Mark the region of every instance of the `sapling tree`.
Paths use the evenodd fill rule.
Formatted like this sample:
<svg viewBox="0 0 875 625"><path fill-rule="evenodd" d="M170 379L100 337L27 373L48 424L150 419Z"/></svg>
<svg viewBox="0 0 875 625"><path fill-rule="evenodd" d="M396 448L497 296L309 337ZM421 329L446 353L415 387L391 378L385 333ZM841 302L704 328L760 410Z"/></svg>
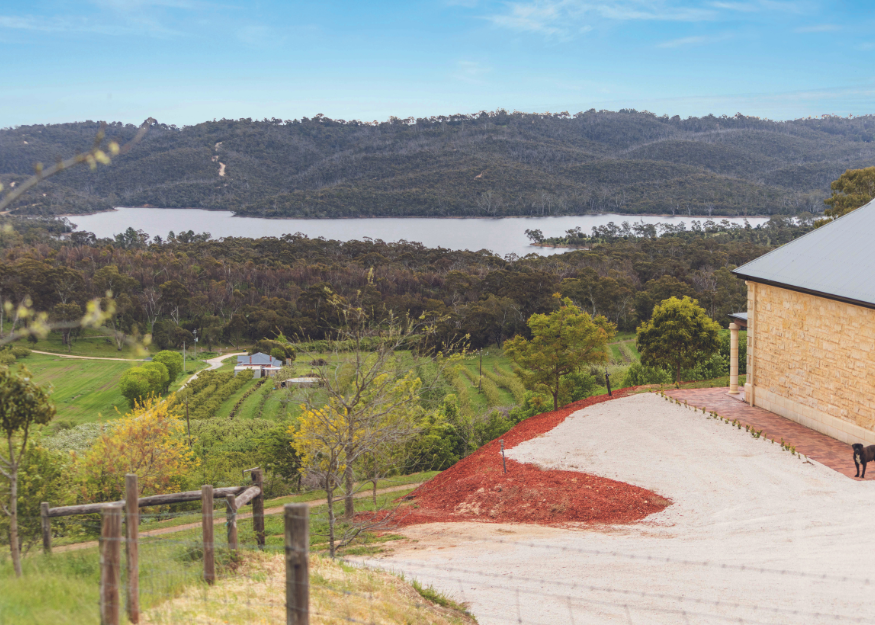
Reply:
<svg viewBox="0 0 875 625"><path fill-rule="evenodd" d="M0 451L0 474L8 483L8 500L2 503L2 511L9 519L9 532L10 548L15 574L20 577L22 573L18 527L18 486L19 472L28 450L28 440L33 426L48 424L55 415L55 406L50 402L48 392L33 382L30 372L24 367L20 367L15 373L7 367L0 367L0 428L6 438L6 449Z"/></svg>
<svg viewBox="0 0 875 625"><path fill-rule="evenodd" d="M573 304L569 298L559 299L560 307L550 314L533 314L527 322L533 336L529 341L520 335L504 342L504 351L521 368L520 375L527 388L535 391L544 389L552 395L554 410L558 409L563 377L585 365L603 363L608 359L608 341L615 335L616 327L601 316L593 318Z"/></svg>
<svg viewBox="0 0 875 625"><path fill-rule="evenodd" d="M426 412L422 405L422 394L439 379L444 367L459 358L443 356L444 352L457 349L458 345L447 346L439 353L414 353L407 348L429 344L424 334L432 327L408 318L399 319L390 314L382 319L374 319L371 311L362 306L354 306L328 291L326 299L336 312L342 323L334 338L327 342L331 356L327 359L310 354L311 362L320 362L316 367L318 386L307 391L302 417L289 429L294 438L293 446L301 458L302 470L317 477L327 493L329 520L329 549L333 557L337 546L350 542L350 535L336 541L334 505L335 491L342 489L344 501L344 517L351 522L355 516L354 497L357 476L373 481L379 479L379 473L394 470L387 463L375 461L375 456L383 456L385 460L403 446L419 429ZM416 372L423 361L431 362L435 370L426 385Z"/></svg>
<svg viewBox="0 0 875 625"><path fill-rule="evenodd" d="M681 370L692 368L699 362L708 358L720 348L719 325L711 319L697 301L687 297L680 299L672 297L655 306L650 320L641 324L637 330L636 344L641 354L641 363L648 366L667 367L674 371L677 385L681 383Z"/></svg>

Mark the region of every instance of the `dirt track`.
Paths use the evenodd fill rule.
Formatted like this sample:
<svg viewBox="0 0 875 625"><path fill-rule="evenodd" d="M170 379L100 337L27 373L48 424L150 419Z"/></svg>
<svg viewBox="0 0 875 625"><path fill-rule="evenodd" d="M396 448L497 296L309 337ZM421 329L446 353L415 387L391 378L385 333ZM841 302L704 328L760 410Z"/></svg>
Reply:
<svg viewBox="0 0 875 625"><path fill-rule="evenodd" d="M585 408L548 433L511 449L508 457L552 468L583 471L649 488L676 503L638 524L623 526L581 526L567 529L536 526L460 523L412 526L401 531L412 540L389 543L393 552L369 561L374 565L403 572L468 603L482 625L505 623L545 624L616 623L822 623L869 622L875 574L866 564L875 550L875 481L856 482L816 463L807 463L770 443L647 393ZM868 586L859 581L872 578Z"/></svg>

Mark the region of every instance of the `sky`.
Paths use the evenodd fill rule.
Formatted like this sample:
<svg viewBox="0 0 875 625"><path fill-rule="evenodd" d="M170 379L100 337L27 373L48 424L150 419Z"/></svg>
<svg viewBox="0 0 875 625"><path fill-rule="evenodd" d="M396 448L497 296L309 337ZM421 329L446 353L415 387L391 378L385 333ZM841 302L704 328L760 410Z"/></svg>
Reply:
<svg viewBox="0 0 875 625"><path fill-rule="evenodd" d="M166 124L189 125L216 118L297 119L321 113L335 119L379 120L496 110L550 112L629 108L685 117L739 113L778 120L827 115L875 114L875 5L865 1L773 0L518 0L293 1L109 0L2 0L0 8L0 127L91 120L119 121L138 124L150 116Z"/></svg>

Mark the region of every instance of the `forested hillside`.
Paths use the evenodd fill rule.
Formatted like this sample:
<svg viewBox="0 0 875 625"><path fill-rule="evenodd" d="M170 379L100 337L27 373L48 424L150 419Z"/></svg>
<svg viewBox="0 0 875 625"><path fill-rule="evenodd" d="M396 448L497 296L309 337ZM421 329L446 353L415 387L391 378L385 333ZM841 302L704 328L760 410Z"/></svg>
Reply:
<svg viewBox="0 0 875 625"><path fill-rule="evenodd" d="M584 113L536 114L498 112L370 123L329 119L323 116L299 120L219 120L182 128L155 123L136 148L107 167L66 171L20 199L14 210L32 214L83 213L117 205L229 209L245 215L310 217L559 215L604 212L717 215L789 214L821 211L831 182L847 169L871 166L875 160L875 115L849 119L834 117L776 122L745 116L683 119L627 110L616 112L590 110ZM8 187L30 175L36 162L48 163L89 148L100 124L91 122L0 129L0 181ZM109 124L107 136L127 140L136 133L135 125Z"/></svg>

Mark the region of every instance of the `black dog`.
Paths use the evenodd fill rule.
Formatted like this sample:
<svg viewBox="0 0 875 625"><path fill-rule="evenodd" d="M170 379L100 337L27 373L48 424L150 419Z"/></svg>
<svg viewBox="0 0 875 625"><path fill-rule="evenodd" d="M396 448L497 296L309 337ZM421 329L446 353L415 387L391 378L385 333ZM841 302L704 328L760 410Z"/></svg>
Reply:
<svg viewBox="0 0 875 625"><path fill-rule="evenodd" d="M860 443L851 445L854 452L854 460L857 470L857 474L855 477L865 478L866 467L867 463L875 461L875 445L872 445L865 447ZM860 464L862 464L862 477L860 474Z"/></svg>

